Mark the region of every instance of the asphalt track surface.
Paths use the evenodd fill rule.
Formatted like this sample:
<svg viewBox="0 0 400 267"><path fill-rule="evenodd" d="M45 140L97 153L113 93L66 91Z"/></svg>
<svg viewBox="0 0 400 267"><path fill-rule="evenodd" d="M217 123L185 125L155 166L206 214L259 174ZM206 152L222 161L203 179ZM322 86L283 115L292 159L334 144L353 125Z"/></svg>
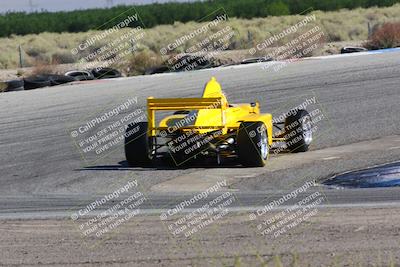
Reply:
<svg viewBox="0 0 400 267"><path fill-rule="evenodd" d="M0 95L0 105L2 112L0 119L0 195L0 213L4 216L33 216L32 212L44 212L45 216L58 212L62 214L85 204L126 184L128 180L137 180L140 185L140 190L147 193L153 205L145 208L155 210L170 207L197 191L201 191L221 180L227 181L226 190L238 193L243 200L239 206L246 207L262 206L275 197L291 191L311 180L321 181L335 174L400 160L400 52L308 60L291 63L278 72L262 69L267 63L263 63L173 74L166 74L90 82ZM164 162L153 168L129 168L124 160L123 145L101 157L83 158L80 152L70 135L75 126L84 124L87 120L124 102L129 98L137 97L139 107L144 107L147 96L164 97L200 97L205 82L214 75L221 84L231 103L259 101L263 111L278 115L314 96L316 101L314 108L320 109L324 115L318 126L310 152L302 154L286 154L272 155L267 166L263 168L243 168L234 163L218 166L213 162L181 168L174 168ZM318 186L318 190L325 190L329 204L347 205L394 205L400 202L399 188L341 190Z"/></svg>

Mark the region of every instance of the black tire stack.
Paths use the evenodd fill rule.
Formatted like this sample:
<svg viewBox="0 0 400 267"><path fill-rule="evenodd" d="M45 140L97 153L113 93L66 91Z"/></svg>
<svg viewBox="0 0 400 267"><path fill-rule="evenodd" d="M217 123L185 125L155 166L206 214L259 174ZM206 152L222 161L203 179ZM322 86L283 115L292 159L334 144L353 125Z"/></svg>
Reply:
<svg viewBox="0 0 400 267"><path fill-rule="evenodd" d="M4 90L5 92L22 91L24 90L24 80L13 80L5 82L6 86Z"/></svg>
<svg viewBox="0 0 400 267"><path fill-rule="evenodd" d="M92 69L91 72L96 79L106 79L117 78L122 77L121 73L118 70L110 68L94 68L96 69Z"/></svg>
<svg viewBox="0 0 400 267"><path fill-rule="evenodd" d="M25 78L24 79L24 86L25 90L29 90L46 87L59 85L76 81L75 78L66 76L65 75L47 74L43 74L45 75L39 75L31 77Z"/></svg>
<svg viewBox="0 0 400 267"><path fill-rule="evenodd" d="M0 92L6 92L27 90L31 90L46 87L59 85L69 83L76 81L82 81L98 79L106 79L117 78L122 77L122 74L117 70L110 68L99 68L97 69L93 69L89 71L82 70L70 71L64 74L66 75L49 74L45 74L37 75L21 79L22 80L14 80L2 82L0 86Z"/></svg>
<svg viewBox="0 0 400 267"><path fill-rule="evenodd" d="M89 71L81 71L77 70L79 71L70 71L66 73L65 72L65 76L72 77L76 79L74 80L81 81L90 80L94 80L95 78L91 72Z"/></svg>

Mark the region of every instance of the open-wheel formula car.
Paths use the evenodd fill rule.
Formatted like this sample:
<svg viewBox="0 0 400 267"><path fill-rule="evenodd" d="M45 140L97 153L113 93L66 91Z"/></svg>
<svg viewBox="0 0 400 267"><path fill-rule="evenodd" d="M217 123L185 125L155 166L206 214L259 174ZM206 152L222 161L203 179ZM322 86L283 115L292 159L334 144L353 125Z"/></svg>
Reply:
<svg viewBox="0 0 400 267"><path fill-rule="evenodd" d="M237 157L242 166L255 167L261 167L265 165L269 155L270 149L274 144L283 143L290 152L303 152L307 151L312 140L312 119L306 110L298 110L285 118L285 122L273 123L273 116L268 113L261 113L259 103L229 104L217 80L213 77L205 86L202 98L158 98L148 97L147 102L147 110L148 122L139 122L128 125L125 135L125 155L130 166L148 166L161 154L169 154L177 166L203 157L215 157L218 163L225 157ZM156 112L170 112L158 124L156 121ZM277 134L273 135L273 126L279 130Z"/></svg>

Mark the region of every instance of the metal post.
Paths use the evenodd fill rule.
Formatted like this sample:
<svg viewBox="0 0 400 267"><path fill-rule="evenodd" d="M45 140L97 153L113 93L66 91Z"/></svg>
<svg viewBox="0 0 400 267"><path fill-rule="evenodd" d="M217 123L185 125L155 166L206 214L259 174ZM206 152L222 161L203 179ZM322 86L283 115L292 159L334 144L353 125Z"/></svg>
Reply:
<svg viewBox="0 0 400 267"><path fill-rule="evenodd" d="M369 21L367 25L368 27L368 38L369 40L372 34L372 31L370 22Z"/></svg>
<svg viewBox="0 0 400 267"><path fill-rule="evenodd" d="M19 58L20 68L23 68L23 60L22 47L23 46L19 45Z"/></svg>

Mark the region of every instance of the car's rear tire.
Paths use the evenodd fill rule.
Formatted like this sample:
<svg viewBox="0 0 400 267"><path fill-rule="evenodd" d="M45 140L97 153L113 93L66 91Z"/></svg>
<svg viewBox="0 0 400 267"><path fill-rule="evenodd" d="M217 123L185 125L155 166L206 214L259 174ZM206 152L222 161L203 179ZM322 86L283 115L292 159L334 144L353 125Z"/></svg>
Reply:
<svg viewBox="0 0 400 267"><path fill-rule="evenodd" d="M299 110L294 114L292 114L285 119L285 136L287 147L292 153L305 152L309 150L309 146L312 141L312 120L310 114L305 110Z"/></svg>
<svg viewBox="0 0 400 267"><path fill-rule="evenodd" d="M268 135L266 127L263 122L242 122L240 125L237 136L237 152L239 159L240 163L244 166L249 167L261 167L265 166L269 153Z"/></svg>
<svg viewBox="0 0 400 267"><path fill-rule="evenodd" d="M146 167L151 165L154 156L154 152L153 145L154 147L153 138L149 137L148 126L148 122L139 122L128 125L125 135L125 154L127 161L130 166L135 166Z"/></svg>

